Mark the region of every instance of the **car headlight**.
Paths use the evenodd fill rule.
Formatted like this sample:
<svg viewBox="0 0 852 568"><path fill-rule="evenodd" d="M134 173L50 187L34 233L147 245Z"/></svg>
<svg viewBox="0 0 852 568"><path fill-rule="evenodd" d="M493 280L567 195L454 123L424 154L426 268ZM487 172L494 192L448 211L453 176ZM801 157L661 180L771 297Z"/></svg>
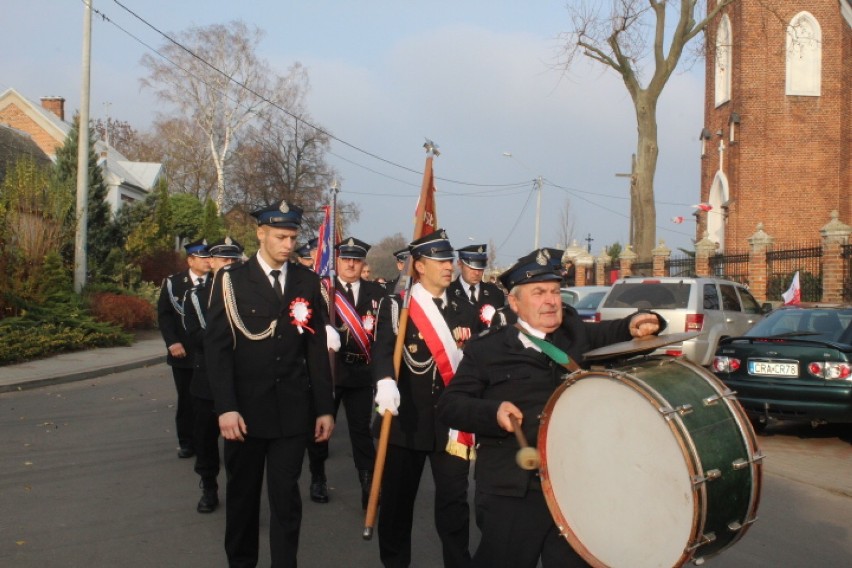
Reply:
<svg viewBox="0 0 852 568"><path fill-rule="evenodd" d="M808 365L808 372L815 377L830 380L852 380L852 364L845 362L813 362Z"/></svg>
<svg viewBox="0 0 852 568"><path fill-rule="evenodd" d="M714 372L723 373L732 373L737 371L741 366L741 361L736 358L725 356L715 356L713 360L712 367Z"/></svg>

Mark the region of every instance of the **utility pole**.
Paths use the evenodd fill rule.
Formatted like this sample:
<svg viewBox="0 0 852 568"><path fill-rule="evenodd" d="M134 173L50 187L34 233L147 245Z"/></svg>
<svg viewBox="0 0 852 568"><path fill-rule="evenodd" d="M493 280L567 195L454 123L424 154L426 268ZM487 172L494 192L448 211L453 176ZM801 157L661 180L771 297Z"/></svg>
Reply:
<svg viewBox="0 0 852 568"><path fill-rule="evenodd" d="M536 222L535 225L535 234L534 249L538 249L540 245L540 225L541 205L542 185L543 185L541 176L538 176L535 180L535 185L538 193L537 196Z"/></svg>
<svg viewBox="0 0 852 568"><path fill-rule="evenodd" d="M629 174L625 173L615 173L616 177L630 177L630 208L629 231L628 241L631 246L635 246L635 237L634 230L638 213L638 196L635 194L636 190L636 155L634 152L631 159L631 171Z"/></svg>
<svg viewBox="0 0 852 568"><path fill-rule="evenodd" d="M89 153L89 116L91 61L91 34L92 0L84 0L83 38L82 57L82 79L79 122L76 205L76 215L77 219L75 240L74 283L74 292L81 293L86 284L87 264L88 189L89 181L88 163Z"/></svg>

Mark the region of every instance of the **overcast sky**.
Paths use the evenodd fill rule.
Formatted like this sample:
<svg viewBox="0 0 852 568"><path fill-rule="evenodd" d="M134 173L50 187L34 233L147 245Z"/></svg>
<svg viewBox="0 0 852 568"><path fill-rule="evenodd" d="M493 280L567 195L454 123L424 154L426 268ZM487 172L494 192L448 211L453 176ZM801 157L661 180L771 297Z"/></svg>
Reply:
<svg viewBox="0 0 852 568"><path fill-rule="evenodd" d="M539 175L546 179L541 204L541 246L562 245L561 218L568 203L570 230L582 246L591 234L593 255L614 242L626 243L629 223L628 180L614 174L628 172L637 137L632 101L615 73L583 61L567 75L555 69L559 50L558 35L570 26L564 0L509 1L479 0L385 1L119 0L164 33L239 19L266 31L258 53L282 74L297 60L307 67L312 85L307 107L316 122L350 145L421 172L425 161L424 137L433 139L442 153L435 161L438 220L456 247L492 241L497 248L497 262L504 266L533 248L536 206L532 180ZM0 23L0 91L13 87L32 100L49 95L65 97L67 118L79 109L83 0L5 0ZM703 120L703 64L675 73L659 106L660 155L656 183L658 237L671 249L692 248L694 221L692 205L699 203L699 134ZM94 0L94 7L115 23L93 18L91 117L126 120L139 130L145 130L159 107L149 91L140 91L141 56L165 40L112 0ZM409 239L421 176L388 164L336 142L328 161L341 173L341 198L359 203L363 212L351 234L371 243L399 231ZM679 215L688 219L681 225L671 220Z"/></svg>

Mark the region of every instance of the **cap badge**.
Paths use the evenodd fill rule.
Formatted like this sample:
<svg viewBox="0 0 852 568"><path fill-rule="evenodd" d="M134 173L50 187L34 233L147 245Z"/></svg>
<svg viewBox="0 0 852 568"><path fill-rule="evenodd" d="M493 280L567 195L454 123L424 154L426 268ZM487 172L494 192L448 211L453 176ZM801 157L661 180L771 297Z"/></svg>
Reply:
<svg viewBox="0 0 852 568"><path fill-rule="evenodd" d="M233 243L232 239L228 236L227 236L224 241L225 244L231 246Z"/></svg>
<svg viewBox="0 0 852 568"><path fill-rule="evenodd" d="M443 239L447 239L448 238L445 231L443 229L440 233L440 237Z"/></svg>
<svg viewBox="0 0 852 568"><path fill-rule="evenodd" d="M477 252L481 254L482 253L484 253L483 247L481 246L480 246L477 251Z"/></svg>
<svg viewBox="0 0 852 568"><path fill-rule="evenodd" d="M291 210L290 209L286 201L287 200L282 200L279 209L282 213L287 213Z"/></svg>
<svg viewBox="0 0 852 568"><path fill-rule="evenodd" d="M353 238L350 238L348 241L347 245L351 247L356 245L355 244Z"/></svg>
<svg viewBox="0 0 852 568"><path fill-rule="evenodd" d="M207 246L208 244L206 239L203 239L201 244L204 246Z"/></svg>
<svg viewBox="0 0 852 568"><path fill-rule="evenodd" d="M541 265L543 266L547 264L547 260L546 253L545 251L540 251L537 255L536 260L537 264Z"/></svg>

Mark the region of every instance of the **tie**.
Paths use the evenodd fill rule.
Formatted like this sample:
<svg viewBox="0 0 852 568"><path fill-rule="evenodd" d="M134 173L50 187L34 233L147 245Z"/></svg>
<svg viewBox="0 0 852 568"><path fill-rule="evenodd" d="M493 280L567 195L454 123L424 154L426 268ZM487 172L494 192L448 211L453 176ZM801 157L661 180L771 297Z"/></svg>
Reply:
<svg viewBox="0 0 852 568"><path fill-rule="evenodd" d="M273 288L279 300L283 300L283 292L279 278L281 271L279 270L271 270L270 273L273 279Z"/></svg>
<svg viewBox="0 0 852 568"><path fill-rule="evenodd" d="M203 287L205 282L204 278L203 277L199 277L197 280L197 283L198 287Z"/></svg>
<svg viewBox="0 0 852 568"><path fill-rule="evenodd" d="M433 298L433 300L436 305L441 313L443 314L444 310L443 305L443 299L439 297L437 298Z"/></svg>
<svg viewBox="0 0 852 568"><path fill-rule="evenodd" d="M471 285L469 286L470 294L470 299L474 304L477 302L476 293L476 289L475 285Z"/></svg>
<svg viewBox="0 0 852 568"><path fill-rule="evenodd" d="M354 292L352 288L352 284L347 282L345 286L346 290L346 296L348 300L353 307L355 306Z"/></svg>

